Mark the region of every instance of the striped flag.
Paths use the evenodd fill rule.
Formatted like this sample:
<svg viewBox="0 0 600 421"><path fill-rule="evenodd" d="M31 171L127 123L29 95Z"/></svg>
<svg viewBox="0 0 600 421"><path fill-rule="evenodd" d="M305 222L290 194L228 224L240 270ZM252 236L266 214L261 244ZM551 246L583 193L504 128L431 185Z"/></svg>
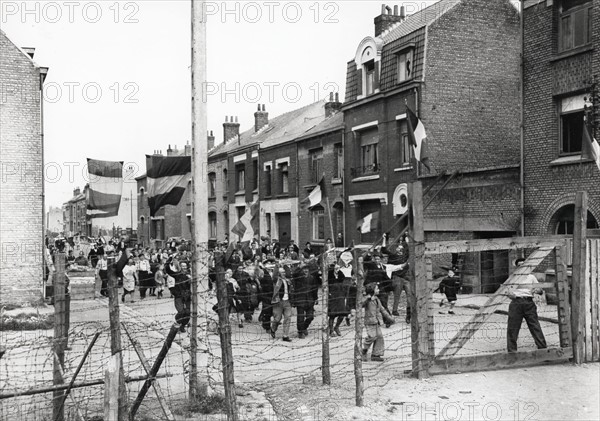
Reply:
<svg viewBox="0 0 600 421"><path fill-rule="evenodd" d="M596 164L596 165L600 171L600 146L595 138L592 137L586 124L584 124L583 131L582 154L582 158L587 159L592 159Z"/></svg>
<svg viewBox="0 0 600 421"><path fill-rule="evenodd" d="M123 183L123 161L104 161L87 158L89 181L87 213L91 218L113 217L118 215L121 199Z"/></svg>
<svg viewBox="0 0 600 421"><path fill-rule="evenodd" d="M415 154L415 158L425 166L429 170L430 170L426 138L427 136L424 126L420 120L410 108L406 106L407 121L408 125L409 138L412 146L413 146Z"/></svg>
<svg viewBox="0 0 600 421"><path fill-rule="evenodd" d="M148 203L150 210L150 215L154 217L158 210L166 205L178 205L187 187L191 174L191 156L173 156L167 157L150 155L146 155L147 186L148 196Z"/></svg>
<svg viewBox="0 0 600 421"><path fill-rule="evenodd" d="M371 232L376 230L379 218L379 211L368 214L357 222L357 229L363 234Z"/></svg>
<svg viewBox="0 0 600 421"><path fill-rule="evenodd" d="M320 181L307 197L300 202L300 207L302 210L306 210L321 203L325 196L325 184L324 177L321 177Z"/></svg>
<svg viewBox="0 0 600 421"><path fill-rule="evenodd" d="M257 201L247 208L244 214L236 224L232 228L231 232L239 236L240 238L240 242L244 242L251 241L256 233L258 232L258 215L259 205L258 201Z"/></svg>

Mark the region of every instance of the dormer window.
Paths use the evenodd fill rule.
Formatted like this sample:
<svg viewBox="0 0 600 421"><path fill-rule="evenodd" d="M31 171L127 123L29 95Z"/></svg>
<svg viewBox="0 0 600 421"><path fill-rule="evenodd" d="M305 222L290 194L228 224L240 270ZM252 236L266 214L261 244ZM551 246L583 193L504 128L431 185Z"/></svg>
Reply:
<svg viewBox="0 0 600 421"><path fill-rule="evenodd" d="M413 75L413 49L408 49L410 50L405 50L397 54L397 79L399 83L412 79Z"/></svg>
<svg viewBox="0 0 600 421"><path fill-rule="evenodd" d="M558 30L559 34L558 41L558 51L563 52L585 46L592 42L592 26L593 6L591 0L572 0L566 1L562 0L559 10L559 17Z"/></svg>
<svg viewBox="0 0 600 421"><path fill-rule="evenodd" d="M365 84L365 95L369 95L374 93L375 87L375 64L374 59L364 64Z"/></svg>

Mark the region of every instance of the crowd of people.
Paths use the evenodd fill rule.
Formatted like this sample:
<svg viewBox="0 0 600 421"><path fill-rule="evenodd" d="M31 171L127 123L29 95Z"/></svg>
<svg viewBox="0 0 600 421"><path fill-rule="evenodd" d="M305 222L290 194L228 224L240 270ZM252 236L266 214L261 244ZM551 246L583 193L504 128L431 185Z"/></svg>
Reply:
<svg viewBox="0 0 600 421"><path fill-rule="evenodd" d="M383 358L383 343L382 326L390 327L395 321L394 316L399 316L400 294L405 291L407 299L406 323L410 322L410 308L411 294L408 276L408 249L405 240L388 246L384 237L383 245L370 252L360 252L356 263L352 249L339 247L342 238L328 239L318 252L308 241L301 251L293 239L286 247L266 236L246 243L218 243L209 253L208 295L216 293L218 279L222 279L226 287L226 315L235 317L240 328L253 321L258 311L257 320L265 331L275 338L281 333L282 341L291 342L292 317L295 307L297 339L307 338L314 317L324 270L328 276L328 311L329 333L331 337L342 336L341 328L344 322L349 327L356 308L358 279L363 278L360 307L365 313L366 338L364 353L365 359L369 348L373 344L372 360L379 361ZM156 249L140 246L128 247L123 240L115 239L106 243L99 241L91 245L87 256L81 251L77 257L71 250L67 257L67 265L93 268L101 281L100 294L108 297L108 271L110 262L116 262L119 285L123 287L122 302L134 302L134 292L138 290L141 301L151 297L162 299L166 288L174 300L176 311L175 319L183 333L189 323L191 310L191 253L188 247L173 243L164 248ZM390 295L393 297L392 308L388 308ZM219 307L217 303L212 309L218 313Z"/></svg>

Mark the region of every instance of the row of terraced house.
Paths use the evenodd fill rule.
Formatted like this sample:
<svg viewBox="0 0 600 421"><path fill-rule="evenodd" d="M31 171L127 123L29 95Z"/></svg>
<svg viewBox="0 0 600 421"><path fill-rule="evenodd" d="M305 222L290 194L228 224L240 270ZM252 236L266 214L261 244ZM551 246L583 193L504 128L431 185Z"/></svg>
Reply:
<svg viewBox="0 0 600 421"><path fill-rule="evenodd" d="M434 187L424 196L426 240L462 240L573 232L575 191L583 189L589 192L588 228L596 234L600 215L600 170L581 154L585 104L592 105L589 118L593 132L598 119L594 102L595 76L599 68L598 27L599 0L525 0L523 22L515 5L507 0L443 0L406 18L402 8L382 6L381 14L374 19L375 32L362 40L348 63L344 102L340 102L338 92L320 101L272 118L262 103L254 110L255 126L241 133L237 117L226 117L223 126L223 142L215 146L212 132L208 139L209 233L212 242L230 237L230 229L253 202L259 201L259 235L278 239L283 246L293 239L302 247L309 240L317 250L329 237L341 235L345 244L371 244L406 211L405 195L409 183L421 179L424 188L448 182L443 190ZM150 219L143 197L138 208L140 237L161 246L168 237L190 237L190 199ZM509 274L508 252L492 251L462 256L463 281L477 292L493 291ZM409 142L406 105L417 112L426 129L431 171L415 161ZM324 174L328 201L305 211L300 205ZM380 216L377 229L364 235L355 228L358 220L378 210ZM145 194L145 177L138 179L140 196Z"/></svg>

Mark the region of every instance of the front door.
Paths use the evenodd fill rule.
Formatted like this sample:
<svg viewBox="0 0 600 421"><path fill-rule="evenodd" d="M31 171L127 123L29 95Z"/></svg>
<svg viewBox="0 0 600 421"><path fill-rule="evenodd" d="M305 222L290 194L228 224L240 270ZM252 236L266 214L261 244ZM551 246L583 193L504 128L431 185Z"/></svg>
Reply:
<svg viewBox="0 0 600 421"><path fill-rule="evenodd" d="M279 241L281 248L287 248L290 242L291 236L291 213L276 213Z"/></svg>

